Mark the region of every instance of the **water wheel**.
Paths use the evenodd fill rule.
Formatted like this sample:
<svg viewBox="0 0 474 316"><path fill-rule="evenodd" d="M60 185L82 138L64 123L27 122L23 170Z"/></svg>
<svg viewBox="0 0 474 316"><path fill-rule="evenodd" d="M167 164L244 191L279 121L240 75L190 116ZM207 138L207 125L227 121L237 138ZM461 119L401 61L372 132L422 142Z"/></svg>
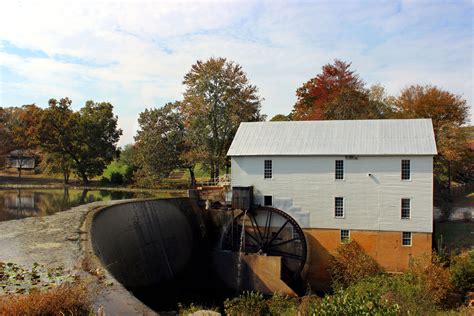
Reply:
<svg viewBox="0 0 474 316"><path fill-rule="evenodd" d="M303 231L294 219L286 213L280 210L270 207L259 207L243 212L236 216L225 232L222 244L222 249L238 252L253 253L264 255L281 257L281 278L285 283L289 284L298 279L306 262L307 250L306 240Z"/></svg>

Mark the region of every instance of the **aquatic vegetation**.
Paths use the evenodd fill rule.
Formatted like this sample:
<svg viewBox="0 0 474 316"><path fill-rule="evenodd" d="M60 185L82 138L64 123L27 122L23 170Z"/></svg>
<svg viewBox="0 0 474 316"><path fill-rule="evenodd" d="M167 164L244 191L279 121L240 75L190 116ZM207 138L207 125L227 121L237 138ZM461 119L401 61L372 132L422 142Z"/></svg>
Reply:
<svg viewBox="0 0 474 316"><path fill-rule="evenodd" d="M21 294L28 293L34 290L45 290L54 286L58 286L63 283L77 281L79 276L75 275L61 267L45 267L45 266L35 262L31 268L26 268L13 263L6 263L0 262L0 295L11 294Z"/></svg>

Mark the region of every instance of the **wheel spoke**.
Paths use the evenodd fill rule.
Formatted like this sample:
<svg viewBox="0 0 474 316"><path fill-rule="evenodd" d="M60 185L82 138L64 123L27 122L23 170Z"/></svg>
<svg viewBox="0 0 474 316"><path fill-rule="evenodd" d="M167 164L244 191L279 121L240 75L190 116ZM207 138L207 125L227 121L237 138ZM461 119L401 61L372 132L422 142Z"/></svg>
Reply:
<svg viewBox="0 0 474 316"><path fill-rule="evenodd" d="M270 251L272 252L268 252L268 254L273 255L281 256L284 257L301 261L305 259L304 258L303 256L292 253L287 252L283 251L275 250Z"/></svg>
<svg viewBox="0 0 474 316"><path fill-rule="evenodd" d="M271 244L283 230L290 221L290 219L287 219L285 223L281 226L275 235L274 235L270 241L265 244L266 245Z"/></svg>
<svg viewBox="0 0 474 316"><path fill-rule="evenodd" d="M270 225L272 213L271 211L267 211L267 214L265 222L264 233L264 244L267 241L269 236L268 236L270 232Z"/></svg>
<svg viewBox="0 0 474 316"><path fill-rule="evenodd" d="M281 246L282 245L298 240L301 240L301 238L297 237L295 238L281 242L276 244L272 244L267 246L266 249L270 249Z"/></svg>
<svg viewBox="0 0 474 316"><path fill-rule="evenodd" d="M257 222L256 219L252 213L248 216L250 217L251 224L252 222L252 227L257 230L258 234L260 238L260 242L259 242L262 246L264 239L263 241L263 237L260 230ZM252 218L255 222L255 226L254 224L252 220Z"/></svg>
<svg viewBox="0 0 474 316"><path fill-rule="evenodd" d="M258 240L251 234L250 233L249 231L245 230L245 234L247 235L257 242L257 244L260 244L260 241Z"/></svg>

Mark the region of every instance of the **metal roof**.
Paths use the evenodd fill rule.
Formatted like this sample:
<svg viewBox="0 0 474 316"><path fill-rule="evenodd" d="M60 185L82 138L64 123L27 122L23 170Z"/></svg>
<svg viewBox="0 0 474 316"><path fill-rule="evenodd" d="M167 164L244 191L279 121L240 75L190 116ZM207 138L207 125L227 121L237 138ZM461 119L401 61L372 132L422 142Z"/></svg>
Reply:
<svg viewBox="0 0 474 316"><path fill-rule="evenodd" d="M347 120L260 122L245 122L241 123L227 154L229 156L292 155L436 155L437 151L431 119L400 119L398 120Z"/></svg>

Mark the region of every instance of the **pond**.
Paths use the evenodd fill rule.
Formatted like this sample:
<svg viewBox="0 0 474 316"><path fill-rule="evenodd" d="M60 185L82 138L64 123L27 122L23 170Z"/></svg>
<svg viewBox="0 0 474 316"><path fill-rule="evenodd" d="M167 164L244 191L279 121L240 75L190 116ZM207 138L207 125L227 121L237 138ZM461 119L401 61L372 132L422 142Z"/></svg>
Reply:
<svg viewBox="0 0 474 316"><path fill-rule="evenodd" d="M98 201L118 200L136 198L147 198L159 196L151 193L143 192L136 192L90 189L75 189L66 188L62 189L28 189L0 190L0 221L5 221L35 216L45 216L69 209L76 206L93 202Z"/></svg>

